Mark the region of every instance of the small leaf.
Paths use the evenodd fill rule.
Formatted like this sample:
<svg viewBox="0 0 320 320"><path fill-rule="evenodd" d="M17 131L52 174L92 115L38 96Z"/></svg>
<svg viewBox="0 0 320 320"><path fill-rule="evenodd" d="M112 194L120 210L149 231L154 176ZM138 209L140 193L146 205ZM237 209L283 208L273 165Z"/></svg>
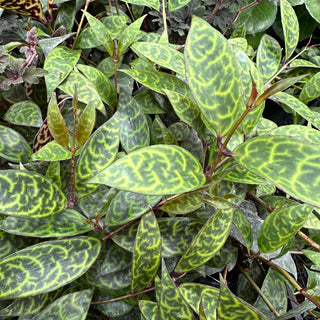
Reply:
<svg viewBox="0 0 320 320"><path fill-rule="evenodd" d="M315 265L320 266L320 256L319 252L317 252L310 250L306 249L301 251L303 251L303 252L307 257L307 258L311 260Z"/></svg>
<svg viewBox="0 0 320 320"><path fill-rule="evenodd" d="M7 170L2 170L0 173L0 212L4 214L20 217L38 218L45 217L65 209L67 200L65 196L59 188L47 178L37 173L25 171Z"/></svg>
<svg viewBox="0 0 320 320"><path fill-rule="evenodd" d="M230 229L232 221L233 209L227 210L220 210L215 213L211 216L203 227L197 235L193 240L191 244L186 251L182 256L178 262L176 266L175 271L181 273L189 271L205 263L219 251L224 244L229 234Z"/></svg>
<svg viewBox="0 0 320 320"><path fill-rule="evenodd" d="M146 300L139 300L139 307L142 314L146 320L160 320L158 304L154 302Z"/></svg>
<svg viewBox="0 0 320 320"><path fill-rule="evenodd" d="M156 275L160 265L161 255L161 237L158 224L153 212L151 211L143 216L140 221L135 241L135 246L133 254L132 277L131 288L131 292L138 292L142 290L153 280Z"/></svg>
<svg viewBox="0 0 320 320"><path fill-rule="evenodd" d="M0 261L0 299L13 299L26 297L55 290L69 283L78 278L86 272L95 261L100 251L100 240L88 237L77 237L68 239L48 241L23 249L6 257Z"/></svg>
<svg viewBox="0 0 320 320"><path fill-rule="evenodd" d="M174 11L179 9L188 4L191 0L168 0L168 7L169 11Z"/></svg>
<svg viewBox="0 0 320 320"><path fill-rule="evenodd" d="M69 138L66 125L64 120L60 112L59 108L57 104L56 95L54 92L51 96L48 107L48 114L47 116L49 129L51 134L57 143L66 148L68 148Z"/></svg>
<svg viewBox="0 0 320 320"><path fill-rule="evenodd" d="M160 1L158 0L129 0L125 2L131 3L136 5L147 6L152 8L158 11L160 10Z"/></svg>
<svg viewBox="0 0 320 320"><path fill-rule="evenodd" d="M318 72L307 81L300 93L300 95L299 97L302 102L307 103L319 97L320 93L320 72Z"/></svg>
<svg viewBox="0 0 320 320"><path fill-rule="evenodd" d="M89 103L86 107L81 114L77 128L76 132L76 136L79 146L83 146L90 136L95 124L96 112L94 103L89 102Z"/></svg>
<svg viewBox="0 0 320 320"><path fill-rule="evenodd" d="M178 146L168 145L155 145L146 147L133 152L118 160L89 180L89 183L96 183L105 184L123 190L150 195L162 195L186 192L200 187L204 184L205 180L200 163L187 151Z"/></svg>
<svg viewBox="0 0 320 320"><path fill-rule="evenodd" d="M236 227L240 233L245 242L248 252L250 252L253 242L253 236L250 224L247 219L243 212L239 209L235 209L237 210L234 210L233 218L233 222Z"/></svg>
<svg viewBox="0 0 320 320"><path fill-rule="evenodd" d="M286 59L289 59L295 50L299 40L299 25L297 17L295 12L288 0L280 0L281 19L282 25L284 32L285 43Z"/></svg>
<svg viewBox="0 0 320 320"><path fill-rule="evenodd" d="M167 202L163 205L162 205L160 209L170 214L186 214L194 211L198 209L203 205L202 201L203 195L202 197L202 193L192 193L190 194L186 194Z"/></svg>

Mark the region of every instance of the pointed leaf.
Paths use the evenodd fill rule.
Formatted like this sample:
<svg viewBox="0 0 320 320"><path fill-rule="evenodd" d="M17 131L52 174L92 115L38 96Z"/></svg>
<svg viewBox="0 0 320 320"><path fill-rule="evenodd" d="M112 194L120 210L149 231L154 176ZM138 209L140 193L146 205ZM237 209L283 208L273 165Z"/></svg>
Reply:
<svg viewBox="0 0 320 320"><path fill-rule="evenodd" d="M168 7L169 11L172 11L177 10L188 4L191 0L168 0Z"/></svg>
<svg viewBox="0 0 320 320"><path fill-rule="evenodd" d="M175 271L181 273L186 272L200 266L206 262L218 252L224 244L229 234L230 229L232 221L233 209L227 210L220 210L215 213L211 216L192 242L177 264Z"/></svg>
<svg viewBox="0 0 320 320"><path fill-rule="evenodd" d="M160 10L160 1L158 0L129 0L125 2L131 3L136 5L147 6L152 8L158 11Z"/></svg>
<svg viewBox="0 0 320 320"><path fill-rule="evenodd" d="M143 56L157 64L163 67L171 70L179 74L183 75L185 74L184 55L167 44L154 43L150 42L135 42L130 48L140 56Z"/></svg>
<svg viewBox="0 0 320 320"><path fill-rule="evenodd" d="M317 252L311 250L305 249L307 250L303 250L303 252L307 257L307 258L311 260L315 265L320 266L320 254Z"/></svg>
<svg viewBox="0 0 320 320"><path fill-rule="evenodd" d="M105 48L110 56L113 57L114 53L114 44L112 39L107 29L103 24L103 23L89 13L88 12L84 12L85 15L90 25L92 30L95 34L98 39L102 44Z"/></svg>
<svg viewBox="0 0 320 320"><path fill-rule="evenodd" d="M10 161L18 163L23 162L21 163L29 162L31 158L31 148L25 138L16 131L8 127L0 125L0 157L1 157Z"/></svg>
<svg viewBox="0 0 320 320"><path fill-rule="evenodd" d="M154 302L146 300L139 300L139 307L142 314L146 320L160 320L158 304Z"/></svg>
<svg viewBox="0 0 320 320"><path fill-rule="evenodd" d="M162 133L161 136L164 144L169 145L178 145L178 143L175 138L171 131L169 131L158 115L155 116L154 125L160 126L159 127Z"/></svg>
<svg viewBox="0 0 320 320"><path fill-rule="evenodd" d="M160 209L170 214L186 214L194 211L198 209L203 205L202 200L203 196L202 193L192 193L190 194L186 194L167 202L163 205L162 205Z"/></svg>
<svg viewBox="0 0 320 320"><path fill-rule="evenodd" d="M42 120L41 112L39 106L35 103L32 101L28 100L26 101L22 101L10 106L9 110L6 113L4 117L5 120L11 123L16 124L34 127L41 127L43 121Z"/></svg>
<svg viewBox="0 0 320 320"><path fill-rule="evenodd" d="M300 94L299 98L305 103L307 103L319 97L320 93L320 72L318 72L308 80L308 81L304 86L300 93Z"/></svg>
<svg viewBox="0 0 320 320"><path fill-rule="evenodd" d="M267 217L261 227L258 238L258 245L261 252L271 252L276 250L285 244L294 234L298 232L311 212L313 207L303 204L302 205L298 205L287 208L275 210L269 215Z"/></svg>
<svg viewBox="0 0 320 320"><path fill-rule="evenodd" d="M78 142L79 147L80 146L84 145L90 136L95 124L96 113L94 103L89 102L89 103L86 107L81 114L78 125L76 131L76 138Z"/></svg>
<svg viewBox="0 0 320 320"><path fill-rule="evenodd" d="M314 193L320 186L317 174L313 174L319 171L318 162L314 160L320 157L320 147L313 144L302 142L291 137L279 136L262 136L251 139L240 145L234 150L235 160L242 166L248 170L262 177L280 188L293 197L301 200L307 203L320 207L319 197Z"/></svg>
<svg viewBox="0 0 320 320"><path fill-rule="evenodd" d="M78 237L68 239L48 241L26 248L8 256L0 261L0 299L9 299L20 298L52 291L69 283L78 278L87 271L96 259L100 250L100 241L94 238L86 237Z"/></svg>
<svg viewBox="0 0 320 320"><path fill-rule="evenodd" d="M281 19L282 25L284 32L285 43L286 59L289 59L295 50L299 40L299 25L297 17L295 12L288 0L280 0Z"/></svg>
<svg viewBox="0 0 320 320"><path fill-rule="evenodd" d="M147 119L141 107L132 96L128 94L121 90L119 97L118 106L118 110L120 122L120 138L121 144L125 151L129 153L139 148L148 146L150 143L150 137L149 128L148 124Z"/></svg>
<svg viewBox="0 0 320 320"><path fill-rule="evenodd" d="M20 235L40 238L59 237L64 237L82 234L93 230L93 227L87 223L82 214L74 210L65 210L57 214L43 218L32 219L21 217L14 217L10 216L5 219L0 221L0 229L10 233Z"/></svg>
<svg viewBox="0 0 320 320"><path fill-rule="evenodd" d="M64 42L70 38L75 36L76 34L76 32L72 32L65 35L54 37L47 38L41 39L38 42L39 47L41 48L46 58L48 56L51 51Z"/></svg>
<svg viewBox="0 0 320 320"><path fill-rule="evenodd" d="M110 166L96 175L96 176L88 181L91 183L96 183L105 184L123 190L151 195L162 195L186 192L190 191L202 186L205 180L200 163L187 151L178 146L168 145L153 145L155 146L145 147L133 152L115 162Z"/></svg>
<svg viewBox="0 0 320 320"><path fill-rule="evenodd" d="M42 311L35 316L30 319L33 320L46 320L50 318L61 319L70 319L85 320L87 317L87 313L89 309L92 298L93 293L93 289L88 289L86 290L80 291L64 295L52 303Z"/></svg>
<svg viewBox="0 0 320 320"><path fill-rule="evenodd" d="M151 211L143 216L140 221L135 241L135 246L133 254L132 277L131 288L131 292L138 292L142 290L153 280L156 275L160 265L161 255L161 237L158 224L153 212Z"/></svg>
<svg viewBox="0 0 320 320"><path fill-rule="evenodd" d="M66 125L64 120L60 112L59 108L57 104L56 95L54 92L51 96L48 107L48 113L47 117L49 129L51 134L57 143L66 148L68 148L69 138Z"/></svg>
<svg viewBox="0 0 320 320"><path fill-rule="evenodd" d="M236 227L240 233L246 245L248 252L250 252L253 242L253 236L250 224L247 219L243 212L239 209L235 209L233 215L233 222Z"/></svg>
<svg viewBox="0 0 320 320"><path fill-rule="evenodd" d="M44 69L48 71L47 75L45 75L45 79L47 91L48 100L52 93L62 81L64 81L73 68L77 63L79 59L81 54L81 50L72 50L68 48L63 46L59 46L54 49L50 52L45 60L44 65Z"/></svg>
<svg viewBox="0 0 320 320"><path fill-rule="evenodd" d="M47 118L46 118L43 123L41 127L35 137L33 143L33 147L32 151L35 152L39 151L39 150L51 140L52 136L51 136L47 122Z"/></svg>
<svg viewBox="0 0 320 320"><path fill-rule="evenodd" d="M64 209L67 201L65 196L59 188L47 178L37 173L25 171L7 170L2 170L0 173L0 212L4 214L20 217L38 218L45 217L58 212Z"/></svg>
<svg viewBox="0 0 320 320"><path fill-rule="evenodd" d="M219 136L224 136L228 133L239 116L239 107L241 104L241 79L239 71L239 66L233 54L231 46L227 40L216 30L203 20L197 17L193 17L185 48L185 55L186 73L189 85L197 103L203 115Z"/></svg>

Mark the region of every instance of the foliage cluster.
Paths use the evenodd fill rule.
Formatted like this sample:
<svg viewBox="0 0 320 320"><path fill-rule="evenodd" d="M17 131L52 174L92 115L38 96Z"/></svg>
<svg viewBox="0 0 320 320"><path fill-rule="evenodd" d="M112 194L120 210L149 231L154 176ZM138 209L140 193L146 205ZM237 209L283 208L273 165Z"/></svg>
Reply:
<svg viewBox="0 0 320 320"><path fill-rule="evenodd" d="M199 319L204 320L257 319L312 319L320 316L320 244L320 163L320 119L318 101L320 94L320 52L316 44L305 41L316 31L320 18L319 0L202 0L133 0L127 1L17 0L0 2L0 33L0 288L0 319L38 320L47 319L133 319L154 320ZM271 101L290 116L290 124L280 126L263 116L266 101Z"/></svg>

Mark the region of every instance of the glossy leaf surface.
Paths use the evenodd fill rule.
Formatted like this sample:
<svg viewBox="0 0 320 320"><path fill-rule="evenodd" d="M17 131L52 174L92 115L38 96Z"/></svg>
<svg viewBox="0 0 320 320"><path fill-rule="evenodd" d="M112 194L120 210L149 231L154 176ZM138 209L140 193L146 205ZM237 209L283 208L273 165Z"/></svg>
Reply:
<svg viewBox="0 0 320 320"><path fill-rule="evenodd" d="M285 43L286 59L289 59L295 50L299 40L299 25L297 17L295 12L288 0L280 0L281 21L284 32Z"/></svg>
<svg viewBox="0 0 320 320"><path fill-rule="evenodd" d="M86 107L81 114L78 125L76 131L76 138L78 142L79 146L83 146L90 136L95 124L96 113L94 104L89 102L89 103Z"/></svg>
<svg viewBox="0 0 320 320"><path fill-rule="evenodd" d="M263 136L251 139L240 145L234 150L235 160L242 166L248 170L262 177L280 188L290 195L305 202L319 207L320 203L319 198L314 194L314 190L320 187L318 179L314 172L318 172L320 168L318 162L314 159L318 159L320 155L320 147L315 145L299 141L291 137L281 136Z"/></svg>
<svg viewBox="0 0 320 320"><path fill-rule="evenodd" d="M239 66L233 54L231 46L228 42L222 35L203 20L197 17L193 17L185 48L185 54L186 74L189 85L194 96L203 115L219 136L225 136L233 126L239 115L239 106L241 103L241 79L239 71Z"/></svg>
<svg viewBox="0 0 320 320"><path fill-rule="evenodd" d="M303 204L304 205L298 205L287 208L275 210L266 218L260 229L258 239L258 245L261 252L268 252L275 251L287 242L303 225L312 210L311 206Z"/></svg>
<svg viewBox="0 0 320 320"><path fill-rule="evenodd" d="M0 157L1 157L10 161L18 163L22 162L22 163L30 161L32 150L31 152L31 148L25 138L21 134L14 130L8 127L0 125Z"/></svg>
<svg viewBox="0 0 320 320"><path fill-rule="evenodd" d="M307 103L320 96L320 72L318 72L306 83L301 91L300 95L300 99L305 103Z"/></svg>
<svg viewBox="0 0 320 320"><path fill-rule="evenodd" d="M161 237L157 220L153 212L151 211L143 216L140 221L135 241L135 246L133 254L132 277L131 288L131 292L138 292L144 289L155 277L159 268L161 259Z"/></svg>
<svg viewBox="0 0 320 320"><path fill-rule="evenodd" d="M0 220L0 229L12 234L22 235L25 236L42 238L57 237L61 237L72 236L82 234L90 231L94 228L85 221L84 217L78 212L74 210L65 210L53 216L44 218L30 219L26 218L14 217L10 216L3 220Z"/></svg>
<svg viewBox="0 0 320 320"><path fill-rule="evenodd" d="M0 299L7 299L20 298L52 291L65 285L78 278L87 271L96 259L100 250L100 241L94 238L86 237L73 238L60 240L47 241L21 250L8 256L0 261Z"/></svg>
<svg viewBox="0 0 320 320"><path fill-rule="evenodd" d="M246 245L248 252L250 252L253 242L253 236L250 224L247 219L243 212L239 209L235 209L233 215L233 222L236 227L240 233Z"/></svg>
<svg viewBox="0 0 320 320"><path fill-rule="evenodd" d="M64 209L67 201L65 196L57 186L48 179L41 175L33 172L10 170L2 170L0 173L0 194L2 195L0 198L0 212L4 214L20 217L38 218L45 217L58 212Z"/></svg>
<svg viewBox="0 0 320 320"><path fill-rule="evenodd" d="M197 160L188 152L180 147L170 145L155 145L137 150L118 160L92 178L89 182L94 183L105 184L123 190L151 195L161 195L179 193L190 191L200 187L205 181L201 166Z"/></svg>
<svg viewBox="0 0 320 320"><path fill-rule="evenodd" d="M181 273L191 270L203 264L216 254L221 248L224 244L229 234L230 229L232 221L233 209L227 210L220 210L211 216L192 242L177 264L175 271Z"/></svg>
<svg viewBox="0 0 320 320"><path fill-rule="evenodd" d="M161 210L162 210L170 214L185 214L191 212L192 212L198 209L202 206L202 199L203 197L201 193L192 193L190 194L182 195L182 196L165 203L165 204L161 206Z"/></svg>

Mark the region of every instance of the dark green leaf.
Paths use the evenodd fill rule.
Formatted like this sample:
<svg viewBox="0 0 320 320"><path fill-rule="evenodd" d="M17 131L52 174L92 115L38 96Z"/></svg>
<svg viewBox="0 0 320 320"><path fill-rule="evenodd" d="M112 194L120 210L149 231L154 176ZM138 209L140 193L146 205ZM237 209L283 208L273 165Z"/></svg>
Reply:
<svg viewBox="0 0 320 320"><path fill-rule="evenodd" d="M189 194L183 195L168 202L161 206L161 210L162 210L170 214L184 214L195 211L195 210L199 209L202 205L202 200L203 196L202 193L193 193Z"/></svg>
<svg viewBox="0 0 320 320"><path fill-rule="evenodd" d="M233 218L233 222L236 227L240 233L245 242L248 252L250 252L253 242L253 237L251 227L246 217L240 209L235 209L237 210L234 210Z"/></svg>
<svg viewBox="0 0 320 320"><path fill-rule="evenodd" d="M313 18L319 23L320 23L320 5L318 1L316 0L305 0L305 5L309 13L312 17Z"/></svg>

